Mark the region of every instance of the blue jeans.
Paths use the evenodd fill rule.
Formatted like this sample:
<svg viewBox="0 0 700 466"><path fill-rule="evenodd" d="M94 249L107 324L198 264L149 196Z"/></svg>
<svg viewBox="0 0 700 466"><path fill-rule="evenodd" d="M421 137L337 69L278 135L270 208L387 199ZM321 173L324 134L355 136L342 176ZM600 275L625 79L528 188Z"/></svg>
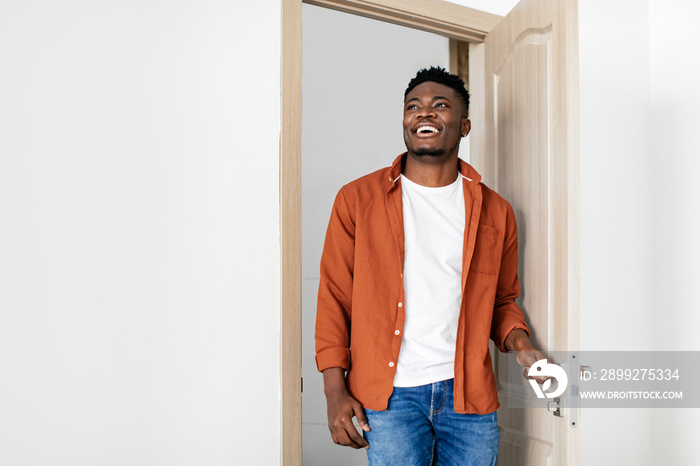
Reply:
<svg viewBox="0 0 700 466"><path fill-rule="evenodd" d="M498 455L499 433L496 412L484 415L474 414L459 414L454 412L453 397L453 379L416 387L395 387L386 411L377 411L365 409L371 431L363 433L369 444L368 457L370 466L426 466L441 465L476 466L495 465Z"/></svg>

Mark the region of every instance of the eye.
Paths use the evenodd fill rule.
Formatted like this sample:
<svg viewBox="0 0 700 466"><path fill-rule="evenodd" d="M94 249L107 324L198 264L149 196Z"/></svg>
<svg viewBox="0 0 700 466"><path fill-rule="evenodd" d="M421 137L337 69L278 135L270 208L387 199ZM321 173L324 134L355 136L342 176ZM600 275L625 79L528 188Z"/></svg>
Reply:
<svg viewBox="0 0 700 466"><path fill-rule="evenodd" d="M410 110L417 109L417 105L413 104L409 104L406 108L408 110Z"/></svg>
<svg viewBox="0 0 700 466"><path fill-rule="evenodd" d="M437 108L446 108L449 106L445 103L443 102L439 102L435 104L436 109Z"/></svg>

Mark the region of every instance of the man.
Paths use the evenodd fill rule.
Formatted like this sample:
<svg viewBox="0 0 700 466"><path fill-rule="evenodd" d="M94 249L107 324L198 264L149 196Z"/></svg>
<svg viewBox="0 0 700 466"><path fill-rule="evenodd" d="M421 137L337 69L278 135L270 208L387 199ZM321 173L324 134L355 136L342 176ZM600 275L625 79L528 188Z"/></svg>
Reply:
<svg viewBox="0 0 700 466"><path fill-rule="evenodd" d="M519 351L519 363L526 367L545 357L529 343L529 330L515 301L520 292L517 274L517 235L514 213L509 203L480 182L480 175L469 165L458 159L459 142L469 133L471 124L467 116L469 97L462 80L439 67L419 71L404 93L403 135L407 150L388 167L351 182L340 190L335 200L323 250L316 327L316 363L323 373L330 431L335 443L356 448L367 448L370 465L496 464L499 436L495 410L499 407L488 344L491 338L501 351ZM351 422L354 415L363 431L361 435Z"/></svg>

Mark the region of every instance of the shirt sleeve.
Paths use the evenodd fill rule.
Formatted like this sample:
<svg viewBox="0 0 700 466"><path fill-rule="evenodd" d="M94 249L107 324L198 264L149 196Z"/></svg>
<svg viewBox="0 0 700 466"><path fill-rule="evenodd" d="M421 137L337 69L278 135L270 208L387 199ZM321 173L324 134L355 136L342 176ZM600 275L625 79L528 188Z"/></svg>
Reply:
<svg viewBox="0 0 700 466"><path fill-rule="evenodd" d="M505 340L512 330L519 328L523 329L529 336L530 332L525 322L523 313L514 300L520 295L520 286L517 273L518 265L518 250L517 229L515 217L512 207L508 204L503 250L495 300L491 331L491 338L502 353L507 351L505 344Z"/></svg>
<svg viewBox="0 0 700 466"><path fill-rule="evenodd" d="M318 295L315 334L316 363L319 372L331 367L340 367L346 370L350 369L350 342L353 284L355 243L355 226L354 215L342 188L335 199L326 234L320 267L320 279Z"/></svg>

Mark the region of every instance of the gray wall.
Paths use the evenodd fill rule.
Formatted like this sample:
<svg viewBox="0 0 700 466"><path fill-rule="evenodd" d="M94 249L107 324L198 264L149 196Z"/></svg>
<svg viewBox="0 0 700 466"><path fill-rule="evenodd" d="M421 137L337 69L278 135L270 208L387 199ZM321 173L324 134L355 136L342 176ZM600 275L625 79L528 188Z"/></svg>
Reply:
<svg viewBox="0 0 700 466"><path fill-rule="evenodd" d="M409 81L420 68L432 65L449 66L448 39L438 36L308 5L303 5L303 94L302 121L303 185L302 205L303 225L303 368L304 383L303 404L303 461L305 466L366 464L366 452L334 446L328 430L321 374L317 372L314 360L313 333L321 251L332 204L337 192L343 184L390 164L396 156L405 151L402 135L403 93Z"/></svg>

